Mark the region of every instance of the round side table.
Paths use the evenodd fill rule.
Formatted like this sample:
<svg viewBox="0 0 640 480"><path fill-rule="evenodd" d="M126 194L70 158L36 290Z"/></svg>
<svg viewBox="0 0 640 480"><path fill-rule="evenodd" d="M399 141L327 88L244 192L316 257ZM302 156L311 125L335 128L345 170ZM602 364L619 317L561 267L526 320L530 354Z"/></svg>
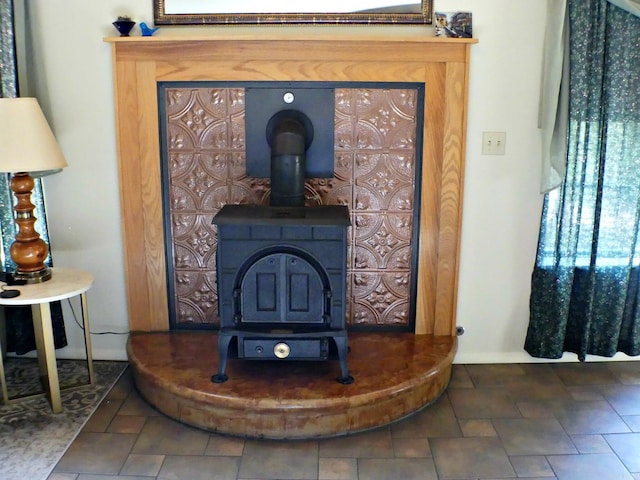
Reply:
<svg viewBox="0 0 640 480"><path fill-rule="evenodd" d="M13 298L0 298L0 305L8 306L31 305L40 374L46 386L53 412L58 413L62 411L59 380L56 363L50 303L80 295L84 334L86 357L90 385L96 384L93 367L89 323L86 293L91 287L93 283L93 276L89 273L74 269L60 268L52 268L52 278L45 282L27 285L11 286L5 288L18 290L21 294ZM0 380L2 391L2 399L5 404L11 400L8 395L1 350L0 352Z"/></svg>

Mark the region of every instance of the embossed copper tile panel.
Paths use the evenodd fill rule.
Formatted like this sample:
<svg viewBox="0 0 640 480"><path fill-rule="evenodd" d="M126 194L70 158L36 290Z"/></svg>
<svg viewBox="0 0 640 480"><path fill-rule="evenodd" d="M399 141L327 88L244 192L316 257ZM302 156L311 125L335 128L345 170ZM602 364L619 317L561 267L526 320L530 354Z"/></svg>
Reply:
<svg viewBox="0 0 640 480"><path fill-rule="evenodd" d="M350 207L352 222L349 237L348 293L347 324L352 327L372 328L393 326L412 330L410 301L413 249L414 196L416 172L417 91L412 89L374 89L347 88L336 90L335 141L335 176L331 179L311 179L306 182L307 205L344 204ZM216 231L210 220L224 204L269 204L269 180L245 176L244 136L244 90L240 88L181 88L168 89L166 93L165 117L169 188L166 209L170 227L170 243L167 250L173 254L172 303L172 324L179 327L218 324L215 272Z"/></svg>

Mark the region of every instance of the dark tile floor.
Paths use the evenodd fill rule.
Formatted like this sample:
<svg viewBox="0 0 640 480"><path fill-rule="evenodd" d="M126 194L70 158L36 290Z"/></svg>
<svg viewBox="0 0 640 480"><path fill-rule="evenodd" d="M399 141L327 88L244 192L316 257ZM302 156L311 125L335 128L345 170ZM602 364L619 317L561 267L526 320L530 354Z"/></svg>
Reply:
<svg viewBox="0 0 640 480"><path fill-rule="evenodd" d="M451 386L435 404L393 425L351 436L331 439L300 441L247 440L216 435L186 426L165 417L146 404L133 388L130 376L126 373L91 418L50 475L49 480L169 479L176 480L225 479L337 480L488 479L522 478L533 479L588 480L640 479L640 362L603 362L605 363L455 365Z"/></svg>

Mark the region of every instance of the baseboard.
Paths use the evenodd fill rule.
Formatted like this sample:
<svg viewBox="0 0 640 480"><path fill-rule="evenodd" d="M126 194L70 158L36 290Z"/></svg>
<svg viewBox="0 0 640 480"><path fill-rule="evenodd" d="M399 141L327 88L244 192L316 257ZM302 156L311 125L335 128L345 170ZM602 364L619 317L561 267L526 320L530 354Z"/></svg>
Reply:
<svg viewBox="0 0 640 480"><path fill-rule="evenodd" d="M494 363L498 364L513 363L558 363L579 362L577 355L572 353L565 353L561 359L544 359L532 357L527 352L494 352L488 353L458 352L455 357L453 363L456 364L487 364ZM640 361L640 357L631 357L625 354L619 353L612 357L603 357L591 355L587 356L586 361L591 362L626 361Z"/></svg>

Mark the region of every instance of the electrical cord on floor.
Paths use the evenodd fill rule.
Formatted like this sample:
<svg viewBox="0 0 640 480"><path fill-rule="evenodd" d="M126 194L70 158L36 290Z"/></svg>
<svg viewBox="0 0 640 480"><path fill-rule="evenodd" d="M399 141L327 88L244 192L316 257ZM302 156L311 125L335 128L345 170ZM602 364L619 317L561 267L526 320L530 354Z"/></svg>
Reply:
<svg viewBox="0 0 640 480"><path fill-rule="evenodd" d="M84 331L84 327L82 323L78 319L74 308L70 298L67 298L67 301L72 313L74 321L80 329ZM130 333L129 331L123 332L108 331L100 332L96 332L90 331L89 333L92 335L127 335Z"/></svg>

